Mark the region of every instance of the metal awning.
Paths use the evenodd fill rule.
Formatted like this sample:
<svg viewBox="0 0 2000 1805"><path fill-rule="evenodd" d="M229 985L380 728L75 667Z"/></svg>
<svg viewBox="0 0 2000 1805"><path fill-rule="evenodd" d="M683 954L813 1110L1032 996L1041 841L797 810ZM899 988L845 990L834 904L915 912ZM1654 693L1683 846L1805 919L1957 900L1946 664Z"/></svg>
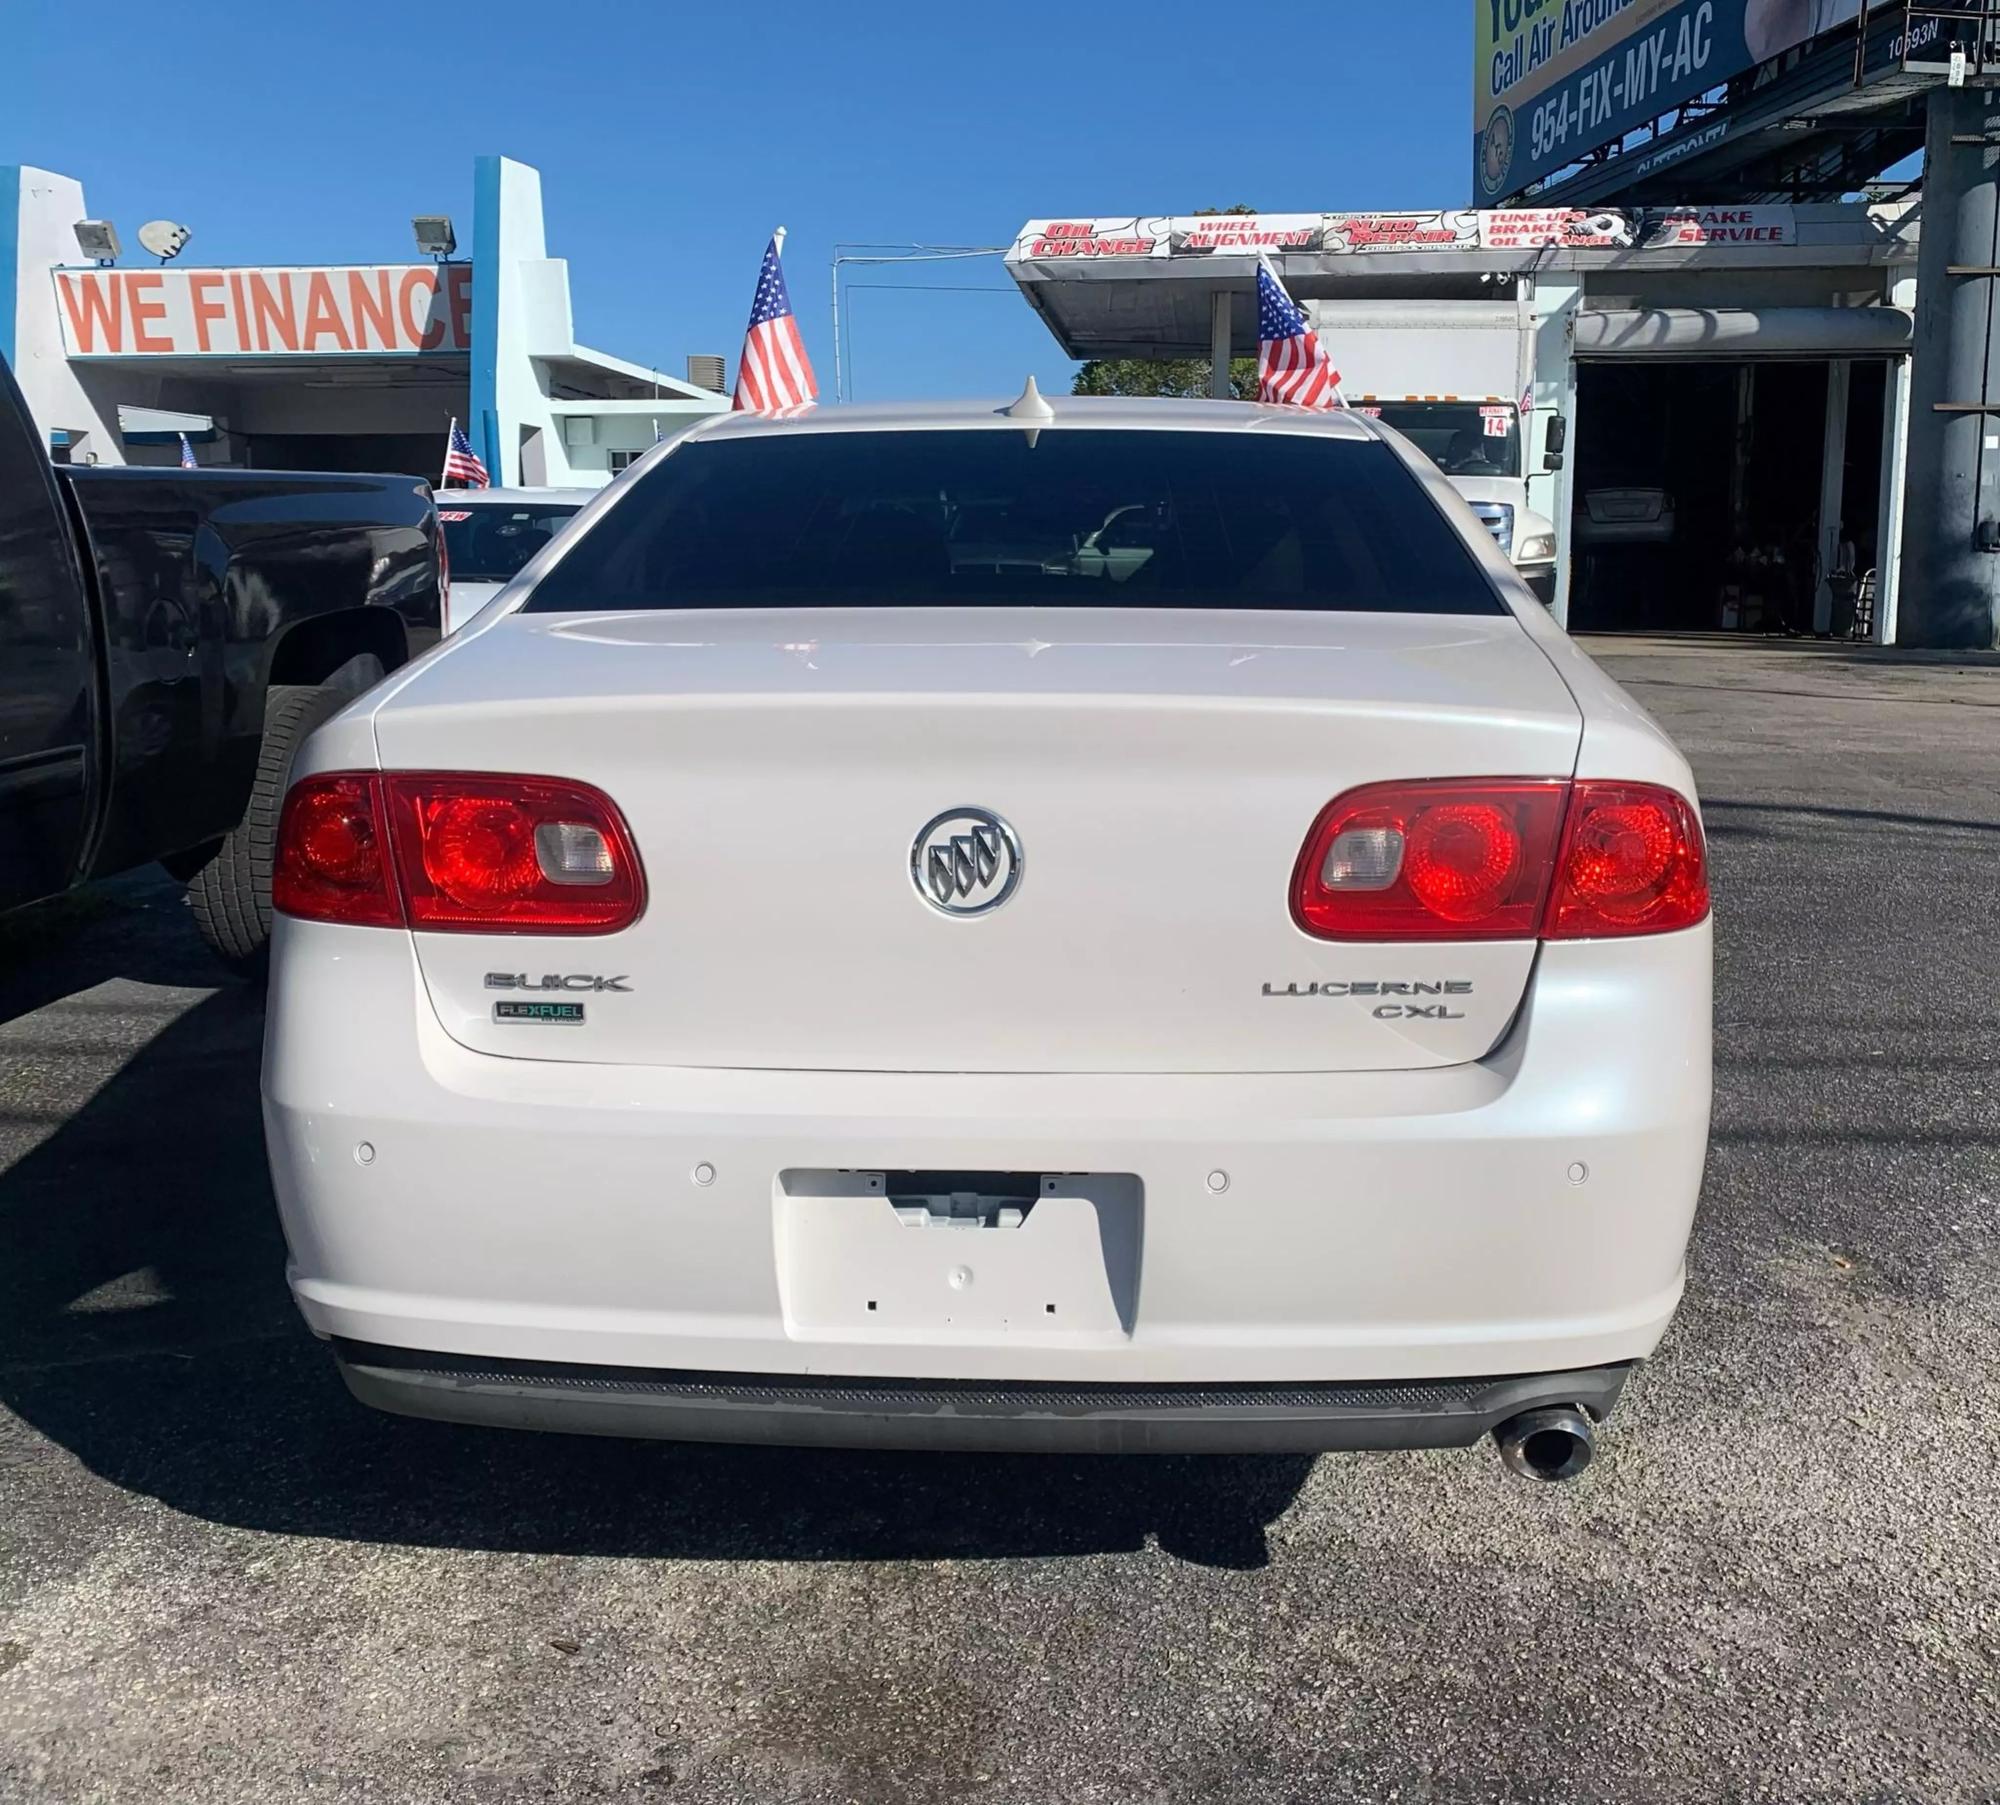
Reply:
<svg viewBox="0 0 2000 1805"><path fill-rule="evenodd" d="M210 414L119 404L117 410L120 436L149 435L209 434L214 428L213 418Z"/></svg>
<svg viewBox="0 0 2000 1805"><path fill-rule="evenodd" d="M1713 361L1758 358L1898 357L1910 353L1913 330L1912 313L1893 306L1594 310L1585 305L1574 315L1573 348L1578 359L1611 360L1666 358Z"/></svg>
<svg viewBox="0 0 2000 1805"><path fill-rule="evenodd" d="M1915 271L1918 216L1908 203L1871 206L1845 203L1789 207L1779 242L1677 242L1650 234L1651 216L1525 210L1256 216L1245 225L1270 225L1279 242L1264 247L1293 299L1330 301L1474 300L1510 296L1522 277L1581 278L1587 291L1618 293L1622 280L1683 272L1779 273L1796 286L1797 272ZM1208 357L1216 347L1217 295L1234 297L1228 321L1231 354L1255 354L1257 252L1232 244L1189 244L1192 229L1234 223L1200 216L1143 216L1129 221L1028 222L1007 257L1006 268L1067 355L1079 359ZM1502 226L1549 221L1559 242L1507 242ZM1858 327L1857 333L1902 333L1896 348L1854 353L1879 356L1908 348L1908 323ZM1826 283L1829 293L1883 288L1882 275Z"/></svg>

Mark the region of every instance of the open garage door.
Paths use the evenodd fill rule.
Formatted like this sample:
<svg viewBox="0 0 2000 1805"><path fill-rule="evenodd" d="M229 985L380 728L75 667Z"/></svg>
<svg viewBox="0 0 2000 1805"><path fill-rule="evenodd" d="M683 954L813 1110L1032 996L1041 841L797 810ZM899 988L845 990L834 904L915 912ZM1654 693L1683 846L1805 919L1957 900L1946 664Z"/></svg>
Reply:
<svg viewBox="0 0 2000 1805"><path fill-rule="evenodd" d="M1578 362L1567 620L1572 630L1865 634L1891 528L1885 479L1892 466L1893 391L1910 344L1911 318L1898 308L1799 307L1762 309L1583 309L1575 317L1573 344Z"/></svg>
<svg viewBox="0 0 2000 1805"><path fill-rule="evenodd" d="M1830 307L1578 309L1574 329L1574 350L1579 359L1673 358L1689 360L1752 358L1876 358L1908 354L1912 340L1913 317L1900 307Z"/></svg>

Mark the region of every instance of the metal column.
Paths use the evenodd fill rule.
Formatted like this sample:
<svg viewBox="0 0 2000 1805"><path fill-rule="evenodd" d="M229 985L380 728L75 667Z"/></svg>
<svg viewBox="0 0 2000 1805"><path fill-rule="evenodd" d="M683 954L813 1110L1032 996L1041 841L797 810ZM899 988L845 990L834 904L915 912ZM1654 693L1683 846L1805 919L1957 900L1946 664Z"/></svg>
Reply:
<svg viewBox="0 0 2000 1805"><path fill-rule="evenodd" d="M1212 295L1211 312L1210 394L1212 398L1229 399L1233 394L1230 372L1233 337L1233 294L1227 289Z"/></svg>
<svg viewBox="0 0 2000 1805"><path fill-rule="evenodd" d="M2000 305L2000 95L1978 88L1936 88L1928 98L1923 229L1919 258L1898 644L1986 649L2000 643ZM1979 549L1983 537L1997 550Z"/></svg>
<svg viewBox="0 0 2000 1805"><path fill-rule="evenodd" d="M1529 507L1547 515L1557 529L1558 559L1551 613L1557 624L1568 624L1572 584L1574 489L1578 446L1578 381L1572 341L1573 321L1584 291L1580 281L1551 275L1533 278L1529 301L1533 334L1532 352L1533 438L1525 449ZM1548 418L1561 414L1568 422L1568 447L1561 470L1551 473L1543 467Z"/></svg>
<svg viewBox="0 0 2000 1805"><path fill-rule="evenodd" d="M1888 362L1884 400L1876 549L1876 587L1872 642L1879 645L1895 644L1899 609L1901 557L1904 525L1910 385L1909 359L1896 357Z"/></svg>
<svg viewBox="0 0 2000 1805"><path fill-rule="evenodd" d="M1823 440L1823 461L1819 508L1817 554L1817 579L1814 592L1812 628L1819 635L1829 631L1832 621L1833 598L1831 580L1842 535L1846 438L1851 387L1851 362L1837 358L1828 363Z"/></svg>

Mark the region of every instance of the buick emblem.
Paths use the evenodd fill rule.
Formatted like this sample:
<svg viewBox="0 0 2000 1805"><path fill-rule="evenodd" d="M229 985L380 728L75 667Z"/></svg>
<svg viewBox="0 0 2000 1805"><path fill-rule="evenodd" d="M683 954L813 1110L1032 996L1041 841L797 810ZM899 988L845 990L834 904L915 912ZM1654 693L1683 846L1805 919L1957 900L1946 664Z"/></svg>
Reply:
<svg viewBox="0 0 2000 1805"><path fill-rule="evenodd" d="M1020 843L1011 825L998 815L982 808L964 807L941 812L921 829L911 847L910 872L918 893L931 907L951 916L974 916L987 913L1005 903L1018 885L1024 864Z"/></svg>

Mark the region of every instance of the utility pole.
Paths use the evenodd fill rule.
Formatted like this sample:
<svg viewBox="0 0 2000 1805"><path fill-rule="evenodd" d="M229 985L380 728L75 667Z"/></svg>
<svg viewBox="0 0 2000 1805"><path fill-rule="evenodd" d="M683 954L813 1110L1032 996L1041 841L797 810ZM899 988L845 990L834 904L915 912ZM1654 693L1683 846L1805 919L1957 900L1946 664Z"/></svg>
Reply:
<svg viewBox="0 0 2000 1805"><path fill-rule="evenodd" d="M1928 108L1913 358L1898 644L1913 646L1986 649L2000 646L2000 93L1979 87L1940 87L1930 91Z"/></svg>

